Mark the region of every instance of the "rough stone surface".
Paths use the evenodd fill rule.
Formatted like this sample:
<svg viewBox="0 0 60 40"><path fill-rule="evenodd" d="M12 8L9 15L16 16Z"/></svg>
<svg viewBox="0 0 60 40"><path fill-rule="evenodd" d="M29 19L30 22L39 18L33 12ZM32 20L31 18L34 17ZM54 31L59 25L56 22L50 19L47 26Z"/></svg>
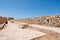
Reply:
<svg viewBox="0 0 60 40"><path fill-rule="evenodd" d="M0 24L4 23L8 20L7 19L6 17L1 17L0 15Z"/></svg>
<svg viewBox="0 0 60 40"><path fill-rule="evenodd" d="M29 18L21 19L17 21L24 22L31 24L37 24L41 25L50 26L60 27L60 15L55 15L57 16L45 16L41 17Z"/></svg>
<svg viewBox="0 0 60 40"><path fill-rule="evenodd" d="M0 29L3 29L6 23L7 25L8 21L12 20L13 19L15 18L9 17L8 18L6 17L0 16Z"/></svg>

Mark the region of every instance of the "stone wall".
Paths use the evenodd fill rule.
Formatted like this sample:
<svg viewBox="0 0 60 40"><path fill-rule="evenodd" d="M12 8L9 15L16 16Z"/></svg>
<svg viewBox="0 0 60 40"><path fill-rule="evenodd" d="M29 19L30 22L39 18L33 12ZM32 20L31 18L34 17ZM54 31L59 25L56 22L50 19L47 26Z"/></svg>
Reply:
<svg viewBox="0 0 60 40"><path fill-rule="evenodd" d="M50 26L60 27L60 15L55 15L57 16L45 16L41 17L29 18L21 19L17 21L25 22L31 24L37 24L41 25Z"/></svg>

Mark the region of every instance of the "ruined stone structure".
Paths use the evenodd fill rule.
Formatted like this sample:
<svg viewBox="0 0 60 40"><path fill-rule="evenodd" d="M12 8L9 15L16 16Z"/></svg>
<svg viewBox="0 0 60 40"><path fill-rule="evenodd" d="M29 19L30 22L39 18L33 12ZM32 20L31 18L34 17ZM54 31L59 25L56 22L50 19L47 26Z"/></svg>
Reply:
<svg viewBox="0 0 60 40"><path fill-rule="evenodd" d="M11 19L15 19L11 17L6 18L8 17L4 17L0 16L0 29L3 29L6 23L7 25L8 21L13 20Z"/></svg>
<svg viewBox="0 0 60 40"><path fill-rule="evenodd" d="M0 24L7 23L7 18L5 17L1 17L0 15Z"/></svg>
<svg viewBox="0 0 60 40"><path fill-rule="evenodd" d="M55 15L57 16L47 16L39 17L31 18L21 19L17 21L25 22L31 24L37 24L41 25L50 26L60 27L60 15Z"/></svg>

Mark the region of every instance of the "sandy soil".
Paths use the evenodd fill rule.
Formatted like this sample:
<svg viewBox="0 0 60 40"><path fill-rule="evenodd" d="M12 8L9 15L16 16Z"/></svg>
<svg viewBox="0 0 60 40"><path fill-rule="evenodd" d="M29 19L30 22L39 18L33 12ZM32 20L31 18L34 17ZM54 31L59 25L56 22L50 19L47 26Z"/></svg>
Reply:
<svg viewBox="0 0 60 40"><path fill-rule="evenodd" d="M60 33L60 28L54 27L43 26L39 25L31 25L31 26L43 29L54 31L58 33Z"/></svg>
<svg viewBox="0 0 60 40"><path fill-rule="evenodd" d="M43 29L39 28L29 27L25 29L29 29L28 28L32 30L36 30L40 32L46 33L46 36L50 38L52 40L60 40L60 34L53 31ZM35 39L37 39L41 38L39 37L37 38Z"/></svg>
<svg viewBox="0 0 60 40"><path fill-rule="evenodd" d="M13 22L13 23L9 21L8 22L8 23L4 28L3 30L0 30L0 40L60 40L60 28L52 27L44 26L32 24L29 24L21 22ZM23 27L26 25L28 25L28 27L25 27L23 30L22 27ZM24 26L23 26L23 25L24 25Z"/></svg>
<svg viewBox="0 0 60 40"><path fill-rule="evenodd" d="M60 40L60 28L52 27L50 27L38 25L31 24L33 25L29 24L31 25L27 24L30 26L25 29L27 29L36 30L40 32L46 33L46 36L50 38L50 39L47 40ZM35 38L32 40L36 40L34 39L38 40L40 40L38 39L40 38L40 39L41 40L43 40L45 38L42 39L39 37L38 38ZM23 23L22 23L23 25L25 24Z"/></svg>
<svg viewBox="0 0 60 40"><path fill-rule="evenodd" d="M19 28L20 25L14 23L8 22L7 27L0 31L0 40L30 40L37 37L45 35L45 33L36 31L36 30L27 29L23 29Z"/></svg>
<svg viewBox="0 0 60 40"><path fill-rule="evenodd" d="M51 40L48 36L44 35L33 39L31 40Z"/></svg>

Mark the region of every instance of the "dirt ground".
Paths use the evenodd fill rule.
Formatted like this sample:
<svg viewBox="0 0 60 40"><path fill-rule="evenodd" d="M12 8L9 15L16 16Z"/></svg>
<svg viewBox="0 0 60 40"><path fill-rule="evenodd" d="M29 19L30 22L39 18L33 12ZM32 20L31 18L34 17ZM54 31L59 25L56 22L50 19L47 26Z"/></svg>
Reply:
<svg viewBox="0 0 60 40"><path fill-rule="evenodd" d="M46 35L41 37L34 38L33 40L60 40L60 33L57 33L53 31L43 29L37 28L35 28L31 26L31 27L26 28L29 29L36 30L41 32L46 33ZM47 38L48 39L45 38L46 36Z"/></svg>

